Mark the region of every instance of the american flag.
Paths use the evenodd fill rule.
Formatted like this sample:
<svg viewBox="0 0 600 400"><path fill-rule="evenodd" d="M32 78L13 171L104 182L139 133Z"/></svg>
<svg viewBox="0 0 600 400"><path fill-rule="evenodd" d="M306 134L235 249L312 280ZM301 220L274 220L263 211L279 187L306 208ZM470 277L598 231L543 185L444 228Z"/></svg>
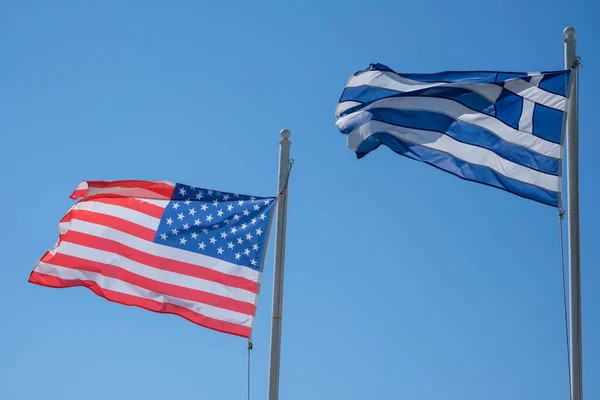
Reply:
<svg viewBox="0 0 600 400"><path fill-rule="evenodd" d="M80 199L59 223L59 238L53 249L44 255L31 273L29 282L55 288L82 286L111 301L162 313L176 314L204 327L244 337L250 337L254 318L270 224L276 197L257 197L197 188L182 184L131 180L127 181L84 181L70 197Z"/></svg>

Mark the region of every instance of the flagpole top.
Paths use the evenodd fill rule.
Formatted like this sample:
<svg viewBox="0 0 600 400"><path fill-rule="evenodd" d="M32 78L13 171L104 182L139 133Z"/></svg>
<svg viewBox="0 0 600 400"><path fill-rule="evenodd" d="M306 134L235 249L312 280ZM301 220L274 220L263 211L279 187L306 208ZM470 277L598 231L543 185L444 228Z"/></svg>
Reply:
<svg viewBox="0 0 600 400"><path fill-rule="evenodd" d="M291 132L287 129L284 129L280 131L280 135L283 140L287 140L291 136Z"/></svg>
<svg viewBox="0 0 600 400"><path fill-rule="evenodd" d="M575 29L572 27L566 27L564 30L564 34L566 38L574 38L575 33Z"/></svg>

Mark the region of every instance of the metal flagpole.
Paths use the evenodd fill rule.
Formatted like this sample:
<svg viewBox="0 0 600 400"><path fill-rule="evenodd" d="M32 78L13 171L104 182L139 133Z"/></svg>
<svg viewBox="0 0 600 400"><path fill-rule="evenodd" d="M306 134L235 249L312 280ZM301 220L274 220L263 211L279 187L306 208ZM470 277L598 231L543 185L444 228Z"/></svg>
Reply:
<svg viewBox="0 0 600 400"><path fill-rule="evenodd" d="M273 297L271 335L270 362L269 376L268 397L269 400L277 400L279 391L280 354L282 323L283 289L286 234L287 200L287 186L291 164L290 163L290 148L291 142L288 138L292 135L289 130L285 129L280 132L281 140L279 141L280 147L278 196L275 247Z"/></svg>
<svg viewBox="0 0 600 400"><path fill-rule="evenodd" d="M569 26L563 30L565 35L564 42L565 69L570 69L572 73L571 89L567 120L566 144L567 158L567 188L568 216L569 273L570 333L571 342L570 353L570 359L572 383L571 392L571 400L583 400L582 373L582 343L581 320L580 275L580 249L578 173L578 106L577 102L578 88L578 61L575 48L575 29Z"/></svg>

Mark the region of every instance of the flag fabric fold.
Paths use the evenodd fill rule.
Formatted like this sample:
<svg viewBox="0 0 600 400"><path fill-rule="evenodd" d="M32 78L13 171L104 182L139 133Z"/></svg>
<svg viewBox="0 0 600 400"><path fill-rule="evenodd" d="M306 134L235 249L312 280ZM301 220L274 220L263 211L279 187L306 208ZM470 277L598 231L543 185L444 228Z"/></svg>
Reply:
<svg viewBox="0 0 600 400"><path fill-rule="evenodd" d="M250 196L197 188L179 183L139 181L87 181L80 184L70 198L79 199L59 223L59 238L54 247L44 255L31 273L29 281L35 284L58 288L82 286L111 301L157 312L178 315L207 328L244 337L250 337L260 285L265 251L276 198Z"/></svg>
<svg viewBox="0 0 600 400"><path fill-rule="evenodd" d="M561 163L563 155L563 130L568 100L570 71L555 71L535 73L471 71L424 74L399 74L383 64L372 64L368 69L357 72L348 81L336 108L336 125L341 132L347 135L348 146L361 158L383 144L399 154L427 163L461 178L499 188L514 194L552 206L560 206L561 176Z"/></svg>

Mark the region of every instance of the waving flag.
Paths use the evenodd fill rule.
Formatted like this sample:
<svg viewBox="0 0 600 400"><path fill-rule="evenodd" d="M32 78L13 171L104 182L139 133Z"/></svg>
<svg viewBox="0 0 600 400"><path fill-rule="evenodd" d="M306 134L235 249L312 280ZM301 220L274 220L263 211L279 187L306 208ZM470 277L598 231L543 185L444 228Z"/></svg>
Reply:
<svg viewBox="0 0 600 400"><path fill-rule="evenodd" d="M250 337L261 279L262 266L275 199L271 197L256 197L196 188L190 186L165 182L129 181L83 181L71 197L75 199L82 197L59 223L59 239L54 248L46 253L30 275L30 282L41 285L58 288L84 286L108 300L157 312L176 314L204 327L244 337Z"/></svg>
<svg viewBox="0 0 600 400"><path fill-rule="evenodd" d="M337 126L347 137L348 146L361 158L383 144L399 154L424 162L465 179L496 187L526 198L554 206L559 206L561 183L561 163L563 151L563 122L566 108L570 71L531 73L503 72L446 72L430 74L400 74L381 64L373 64L368 69L355 73L346 85L336 109Z"/></svg>

